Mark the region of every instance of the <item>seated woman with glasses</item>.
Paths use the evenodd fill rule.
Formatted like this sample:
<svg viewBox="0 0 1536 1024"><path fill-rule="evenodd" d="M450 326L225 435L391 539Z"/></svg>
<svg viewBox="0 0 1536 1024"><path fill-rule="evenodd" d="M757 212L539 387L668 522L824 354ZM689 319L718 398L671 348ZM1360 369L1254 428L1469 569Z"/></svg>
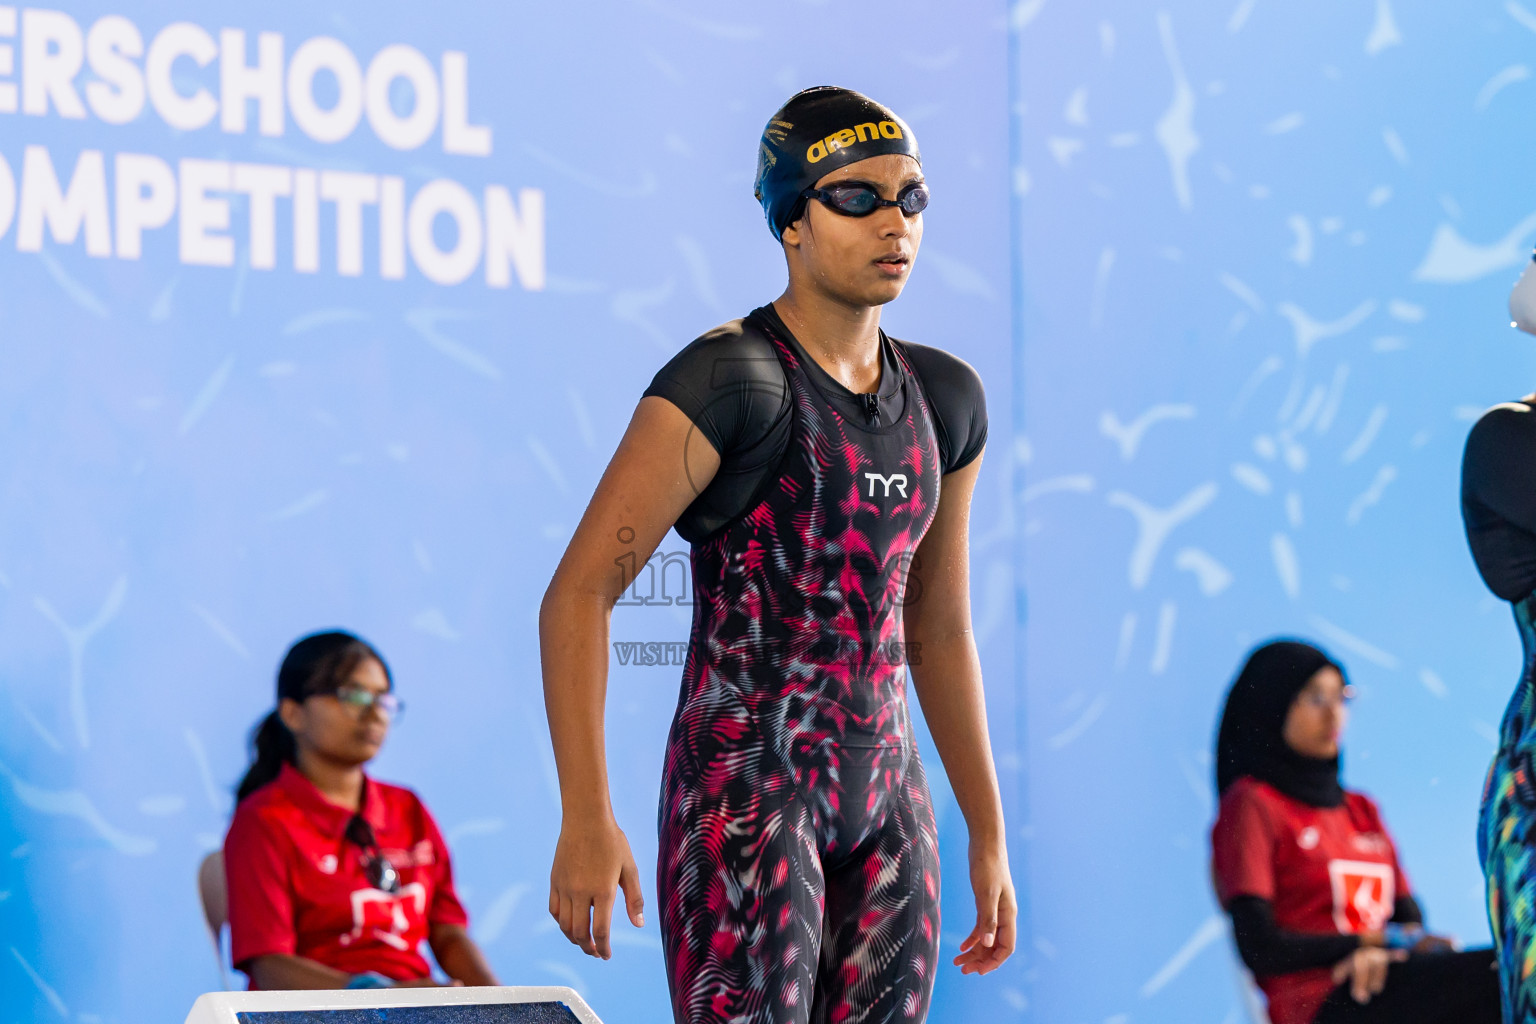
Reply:
<svg viewBox="0 0 1536 1024"><path fill-rule="evenodd" d="M1271 1024L1369 1024L1496 1024L1500 1019L1498 977L1491 949L1457 952L1450 941L1425 931L1423 911L1411 893L1392 841L1371 798L1343 788L1339 778L1340 742L1352 693L1341 667L1315 646L1284 640L1254 650L1227 696L1217 739L1215 775L1221 803L1212 833L1213 877L1220 904L1230 913L1238 951L1267 996Z"/></svg>
<svg viewBox="0 0 1536 1024"><path fill-rule="evenodd" d="M392 720L403 710L383 658L368 643L346 632L324 632L302 638L290 648L277 674L278 706L259 725L253 737L254 761L238 789L237 806L224 845L233 964L249 976L252 989L328 989L439 985L419 948L424 939L452 985L493 985L498 983L466 930L467 916L455 893L448 851L434 820L413 791L370 779L363 767L379 752Z"/></svg>

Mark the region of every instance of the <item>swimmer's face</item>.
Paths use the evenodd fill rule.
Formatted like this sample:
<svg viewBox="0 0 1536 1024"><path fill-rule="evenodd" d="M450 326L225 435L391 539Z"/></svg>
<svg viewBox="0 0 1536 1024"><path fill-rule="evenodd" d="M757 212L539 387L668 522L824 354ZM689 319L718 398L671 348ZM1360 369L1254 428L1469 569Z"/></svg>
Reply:
<svg viewBox="0 0 1536 1024"><path fill-rule="evenodd" d="M881 207L865 217L846 216L813 199L807 201L805 214L786 228L781 236L792 265L798 263L810 286L852 306L877 306L891 301L902 292L914 263L923 232L922 213L909 217L896 207ZM873 185L883 199L895 200L904 187L923 180L920 166L910 155L888 154L857 161L832 171L816 182L815 188L826 188L837 182L859 182Z"/></svg>
<svg viewBox="0 0 1536 1024"><path fill-rule="evenodd" d="M280 704L279 713L300 747L333 764L356 766L364 764L377 755L388 732L389 718L374 704L364 707L342 700L334 693L312 695L301 702L285 698ZM338 689L343 691L360 690L376 695L390 692L390 681L382 665L373 657L363 657Z"/></svg>
<svg viewBox="0 0 1536 1024"><path fill-rule="evenodd" d="M1315 673L1293 701L1284 724L1283 740L1296 752L1306 757L1328 759L1338 755L1343 731L1348 717L1347 702L1353 695L1338 669L1328 666Z"/></svg>

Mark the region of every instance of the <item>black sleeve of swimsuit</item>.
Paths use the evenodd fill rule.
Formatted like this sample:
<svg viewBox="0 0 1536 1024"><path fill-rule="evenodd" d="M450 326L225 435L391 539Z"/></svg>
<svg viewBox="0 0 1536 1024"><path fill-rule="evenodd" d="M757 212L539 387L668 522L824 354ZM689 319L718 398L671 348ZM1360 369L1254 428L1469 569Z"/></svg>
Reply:
<svg viewBox="0 0 1536 1024"><path fill-rule="evenodd" d="M987 440L988 422L984 389L980 376L968 362L941 349L905 341L898 341L910 361L933 410L940 449L942 473L949 473L968 465L979 455Z"/></svg>
<svg viewBox="0 0 1536 1024"><path fill-rule="evenodd" d="M1255 896L1239 896L1230 901L1227 908L1233 922L1234 937L1243 962L1257 976L1281 975L1301 970L1334 965L1359 947L1359 936L1350 934L1311 934L1281 928L1275 923L1271 902Z"/></svg>
<svg viewBox="0 0 1536 1024"><path fill-rule="evenodd" d="M725 324L692 341L658 371L643 395L664 397L682 410L723 458L761 438L787 408L788 394L783 370L766 336L740 320Z"/></svg>
<svg viewBox="0 0 1536 1024"><path fill-rule="evenodd" d="M686 509L675 525L679 535L693 544L746 511L776 467L790 439L791 404L786 377L770 340L749 321L735 320L711 331L689 344L658 371L643 395L665 398L686 414L698 432L720 454L720 465L713 479Z"/></svg>
<svg viewBox="0 0 1536 1024"><path fill-rule="evenodd" d="M1394 904L1394 913L1390 920L1394 923L1402 925L1423 925L1425 920L1423 909L1415 898L1411 895L1397 897Z"/></svg>
<svg viewBox="0 0 1536 1024"><path fill-rule="evenodd" d="M1536 589L1536 411L1524 403L1505 403L1488 410L1472 428L1465 447L1462 470L1462 510L1467 537L1476 565L1489 589L1506 601L1519 601Z"/></svg>

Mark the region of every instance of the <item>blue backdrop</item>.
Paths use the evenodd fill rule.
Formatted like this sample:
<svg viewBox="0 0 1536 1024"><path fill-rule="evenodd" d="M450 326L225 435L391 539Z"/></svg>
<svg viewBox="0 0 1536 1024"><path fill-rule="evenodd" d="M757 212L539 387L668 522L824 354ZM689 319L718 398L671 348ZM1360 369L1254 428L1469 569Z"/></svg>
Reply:
<svg viewBox="0 0 1536 1024"><path fill-rule="evenodd" d="M781 9L680 1L455 6L349 2L194 5L137 0L117 7L81 1L59 16L0 12L0 309L0 948L0 1020L175 1021L220 978L199 917L194 868L222 839L249 729L271 705L276 662L301 632L340 624L370 637L390 660L410 712L393 732L376 774L417 788L446 831L475 934L506 981L574 985L611 1022L669 1019L655 913L642 933L620 927L612 962L590 961L559 935L544 906L559 809L541 699L535 612L552 570L643 389L665 359L699 333L778 295L783 259L751 197L756 141L765 119L797 88L830 82L858 87L901 111L920 137L935 195L919 272L885 320L893 334L947 347L974 363L988 383L994 438L974 514L976 621L1010 808L1021 790L1015 715L1009 300L1008 30L1003 5L900 3L851 21L833 5L800 2ZM614 801L652 899L659 764L681 669L614 661L608 703ZM259 67L259 32L281 32L280 101L298 81L300 102L280 105L280 134L264 134L256 101L234 132L221 108L224 28L244 30L244 64ZM1024 1004L1022 963L984 982L943 971L935 1020L999 1017ZM948 955L971 926L963 827L928 745L947 861L945 937ZM689 608L674 604L616 609L614 641L686 641ZM409 149L418 94L391 66L437 92L437 127ZM277 197L264 200L238 165L262 165ZM123 62L137 69L149 99L118 86ZM454 92L452 53L462 53L466 87ZM493 260L493 235L522 256ZM487 196L504 188L516 220Z"/></svg>
<svg viewBox="0 0 1536 1024"><path fill-rule="evenodd" d="M221 13L143 0L31 13L0 9L0 815L0 1020L172 1021L219 978L196 905L194 867L222 839L248 728L270 707L274 668L288 641L318 626L354 627L384 649L410 708L376 770L421 792L448 834L475 935L506 980L573 984L611 1021L665 1021L665 986L656 931L619 929L615 959L599 965L564 943L543 908L558 808L540 698L535 615L543 587L641 391L663 359L700 332L778 294L782 260L750 196L754 141L768 113L800 86L842 82L888 101L919 133L935 198L914 282L886 315L891 332L959 352L986 380L993 431L972 524L975 615L1026 929L1019 957L987 980L940 971L933 1020L1170 1021L1243 1019L1225 927L1209 895L1210 739L1221 693L1247 646L1277 631L1316 637L1343 658L1362 692L1346 743L1347 781L1378 797L1433 924L1470 942L1487 939L1472 840L1478 789L1519 657L1507 610L1484 593L1464 548L1456 500L1460 444L1480 408L1528 391L1536 353L1505 325L1503 300L1536 231L1525 151L1536 6L1523 0L1167 3L893 3L868 12L807 0L774 9L673 0L439 9L344 2L227 5ZM652 893L659 758L680 670L613 658L608 709L614 800ZM259 32L282 33L275 114L251 103L240 126L222 103L224 28L244 30L245 64L260 62ZM945 957L971 925L963 827L928 743L945 860ZM616 643L684 641L689 608L670 602L615 610Z"/></svg>
<svg viewBox="0 0 1536 1024"><path fill-rule="evenodd" d="M1458 507L1460 453L1470 422L1485 406L1530 392L1536 368L1531 339L1509 330L1504 302L1536 230L1527 144L1536 17L1524 1L1170 2L1153 5L1029 2L1015 6L1018 263L1020 521L1029 622L1023 635L1034 979L1029 995L1039 1021L1241 1021L1226 926L1209 894L1207 837L1214 810L1209 752L1220 699L1247 648L1280 631L1319 639L1344 661L1362 692L1344 743L1346 782L1377 797L1432 924L1469 942L1488 940L1473 838L1477 803L1498 720L1521 663L1509 609L1486 595L1465 548Z"/></svg>

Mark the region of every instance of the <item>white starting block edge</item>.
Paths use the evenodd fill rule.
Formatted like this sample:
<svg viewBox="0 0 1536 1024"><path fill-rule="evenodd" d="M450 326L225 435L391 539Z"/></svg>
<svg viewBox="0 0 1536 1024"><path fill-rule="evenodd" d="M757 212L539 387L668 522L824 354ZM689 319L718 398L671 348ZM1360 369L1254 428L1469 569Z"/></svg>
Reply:
<svg viewBox="0 0 1536 1024"><path fill-rule="evenodd" d="M483 1005L554 1002L564 1004L582 1024L602 1024L598 1017L572 988L558 986L501 986L493 987L393 988L353 990L316 990L209 992L197 998L184 1024L236 1024L236 1013L243 1012L317 1011L416 1006Z"/></svg>

